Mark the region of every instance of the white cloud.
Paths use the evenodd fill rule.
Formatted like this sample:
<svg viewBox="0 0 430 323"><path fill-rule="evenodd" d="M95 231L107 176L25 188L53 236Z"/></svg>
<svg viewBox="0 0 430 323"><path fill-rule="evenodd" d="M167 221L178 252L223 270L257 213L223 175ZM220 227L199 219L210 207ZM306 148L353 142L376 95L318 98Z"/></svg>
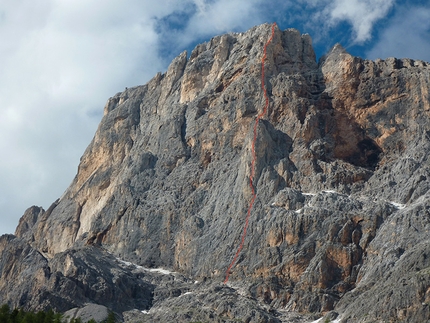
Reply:
<svg viewBox="0 0 430 323"><path fill-rule="evenodd" d="M394 4L396 0L298 0L306 4L315 11L311 13L309 17L311 28L316 30L320 30L319 34L324 35L328 34L328 31L337 28L341 22L348 22L351 26L354 34L348 38L353 43L362 43L372 38L372 33L375 23L379 20L387 16Z"/></svg>
<svg viewBox="0 0 430 323"><path fill-rule="evenodd" d="M258 5L264 5L264 2L260 0L220 0L212 3L207 3L203 6L199 7L199 12L191 19L188 30L190 35L191 31L195 34L205 35L239 29L246 29L262 18L260 12Z"/></svg>
<svg viewBox="0 0 430 323"><path fill-rule="evenodd" d="M207 2L204 0L195 0L193 1L197 8L197 12L200 13L198 14L206 12L207 8Z"/></svg>
<svg viewBox="0 0 430 323"><path fill-rule="evenodd" d="M376 44L373 48L369 50L366 56L371 59L393 57L419 59L430 62L430 8L422 7L400 7L397 14L384 31L382 31Z"/></svg>
<svg viewBox="0 0 430 323"><path fill-rule="evenodd" d="M328 7L329 12L330 22L334 24L344 20L349 22L352 26L355 34L355 42L360 43L369 40L372 36L372 29L375 23L380 19L385 17L394 4L394 0L335 0L332 6Z"/></svg>
<svg viewBox="0 0 430 323"><path fill-rule="evenodd" d="M158 35L155 30L156 19L179 9L183 2L171 0L148 1L132 0L126 3L112 0L95 1L85 0L42 0L37 2L30 0L3 0L0 5L0 148L2 155L0 162L0 202L1 214L0 233L13 232L19 217L32 204L42 205L46 208L64 191L75 175L80 157L91 139L100 120L105 101L111 96L126 87L145 83L158 71L166 69L158 55Z"/></svg>
<svg viewBox="0 0 430 323"><path fill-rule="evenodd" d="M187 47L195 41L207 41L212 36L228 32L237 31L244 31L256 25L266 22L267 15L264 14L265 0L219 0L215 1L201 0L193 0L192 4L195 6L195 12L189 16L186 26L183 29L174 31L170 29L164 30L161 36L164 42L167 42L170 46L183 49Z"/></svg>

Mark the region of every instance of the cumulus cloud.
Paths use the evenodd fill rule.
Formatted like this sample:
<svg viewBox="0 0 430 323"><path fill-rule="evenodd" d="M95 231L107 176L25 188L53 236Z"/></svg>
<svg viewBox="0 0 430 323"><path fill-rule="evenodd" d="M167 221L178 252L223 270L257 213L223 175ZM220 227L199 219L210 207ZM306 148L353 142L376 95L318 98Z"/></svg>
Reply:
<svg viewBox="0 0 430 323"><path fill-rule="evenodd" d="M393 57L419 59L430 62L430 7L400 7L392 21L388 25L385 30L382 31L378 40L374 47L368 51L366 56L371 59Z"/></svg>
<svg viewBox="0 0 430 323"><path fill-rule="evenodd" d="M329 24L336 24L341 21L346 21L350 23L354 31L354 42L361 43L368 40L372 37L372 28L377 21L386 16L394 4L394 0L336 0L331 3L333 4L326 8L325 12L329 17Z"/></svg>
<svg viewBox="0 0 430 323"><path fill-rule="evenodd" d="M268 18L271 23L270 16L273 20L273 13L269 13L265 10L267 6L267 1L261 0L193 0L184 2L182 7L168 16L164 17L158 21L158 29L160 36L161 47L170 49L171 50L189 48L190 45L196 45L197 42L207 41L212 36L228 32L237 31L244 31L256 25L266 22ZM170 61L172 54L177 55L177 51L174 53L167 53L167 57ZM271 1L277 3L282 1Z"/></svg>
<svg viewBox="0 0 430 323"><path fill-rule="evenodd" d="M355 44L360 44L371 39L374 26L378 21L386 17L395 4L395 0L298 0L302 4L306 4L307 8L313 9L309 14L307 27L315 31L317 39L324 38L333 30L339 27L343 23L350 24L353 34L347 36L348 41Z"/></svg>
<svg viewBox="0 0 430 323"><path fill-rule="evenodd" d="M156 20L180 8L182 2L171 0L148 1L132 0L125 3L112 0L95 1L79 0L72 1L50 0L33 1L29 0L3 0L0 5L0 100L0 147L3 157L0 161L0 200L1 216L0 233L13 232L18 218L28 206L35 204L46 207L62 194L75 175L80 156L90 141L101 118L102 110L106 99L126 87L146 83L158 70L163 70L164 66L158 54L158 35L155 29Z"/></svg>
<svg viewBox="0 0 430 323"><path fill-rule="evenodd" d="M261 5L264 5L262 0L221 0L214 2L206 2L202 5L203 0L196 0L196 2L200 4L197 14L193 16L187 29L187 35L193 37L193 35L203 36L230 30L247 29L253 26L257 22L262 20L261 9Z"/></svg>

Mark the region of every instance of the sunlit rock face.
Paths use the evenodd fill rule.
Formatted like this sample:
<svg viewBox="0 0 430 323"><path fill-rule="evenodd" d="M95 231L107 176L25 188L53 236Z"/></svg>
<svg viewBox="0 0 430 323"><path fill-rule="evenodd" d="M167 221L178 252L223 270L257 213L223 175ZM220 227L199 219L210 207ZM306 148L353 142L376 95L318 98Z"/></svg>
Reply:
<svg viewBox="0 0 430 323"><path fill-rule="evenodd" d="M429 317L430 287L429 214L430 68L427 63L408 59L366 60L350 55L338 44L317 64L309 35L302 35L294 28L282 31L275 27L273 41L268 45L265 66L265 82L270 103L268 112L257 126L255 177L256 201L253 207L244 247L230 276L229 287L220 285L239 244L251 195L249 183L254 121L265 105L260 76L263 47L271 35L271 25L260 25L244 33L219 36L195 48L189 56L185 51L173 60L166 73L156 75L148 84L127 89L107 101L99 128L81 160L76 177L65 193L47 210L33 207L26 211L16 231L16 237L4 236L0 241L0 301L30 308L52 307L65 310L91 302L113 308L126 319L153 322L173 320L183 322L218 319L222 322L232 322L239 316L251 323L289 321L284 311L322 315L350 322L372 322L380 320L426 321ZM177 273L163 276L141 269L160 267ZM186 315L188 309L197 307L200 303L207 307ZM150 312L142 313L124 312L136 308Z"/></svg>

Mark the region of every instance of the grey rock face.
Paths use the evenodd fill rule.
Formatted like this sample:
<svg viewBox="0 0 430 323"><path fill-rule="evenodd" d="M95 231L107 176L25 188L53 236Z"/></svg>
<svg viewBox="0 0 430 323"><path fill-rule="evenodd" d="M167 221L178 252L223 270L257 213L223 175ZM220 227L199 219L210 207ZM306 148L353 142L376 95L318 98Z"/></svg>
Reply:
<svg viewBox="0 0 430 323"><path fill-rule="evenodd" d="M260 81L262 50L271 32L270 25L260 25L245 33L223 35L197 46L189 56L184 52L173 60L166 73L157 75L145 85L127 89L108 100L102 120L93 140L82 157L75 179L64 195L46 211L34 207L26 211L16 231L17 237L6 236L1 239L0 299L33 308L53 306L55 296L63 300L64 310L95 302L124 313L125 320L169 321L188 322L192 320L271 322L287 320L283 311L324 314L344 322L366 322L385 321L423 322L429 319L428 231L429 161L430 67L426 62L394 59L370 61L351 56L338 44L317 65L309 36L290 29L283 31L276 28L272 42L267 48L265 79L270 102L269 111L257 127L255 187L257 193L243 250L230 276L229 286L220 287L240 240L251 194L249 182L254 119L263 107L264 99ZM144 274L135 266L127 267L113 261L116 257L146 268L166 268L181 274L181 282ZM39 299L36 292L25 292L26 286L48 286L46 296ZM4 282L24 276L27 281L13 290ZM207 282L200 287L192 285L194 280ZM238 285L243 292L229 288ZM33 258L30 266L25 255Z"/></svg>
<svg viewBox="0 0 430 323"><path fill-rule="evenodd" d="M64 319L69 320L80 318L83 322L87 322L92 319L98 322L102 322L108 318L109 311L105 306L93 304L88 304L81 308L75 308L68 311L64 313Z"/></svg>
<svg viewBox="0 0 430 323"><path fill-rule="evenodd" d="M120 313L126 310L137 308L147 309L151 307L154 287L148 279L144 279L142 274L136 275L123 268L116 258L100 249L92 247L82 247L78 249L70 249L49 259L33 248L21 239L10 236L1 236L0 251L2 255L0 263L2 300L10 303L14 307L18 307L30 310L37 310L52 308L60 312L64 312L74 307L82 307L88 303L104 304L109 308Z"/></svg>
<svg viewBox="0 0 430 323"><path fill-rule="evenodd" d="M33 226L35 225L37 221L39 216L45 213L45 211L42 207L33 206L26 210L24 214L21 218L17 227L15 233L16 236L21 238L27 235L30 240L32 239L31 234Z"/></svg>

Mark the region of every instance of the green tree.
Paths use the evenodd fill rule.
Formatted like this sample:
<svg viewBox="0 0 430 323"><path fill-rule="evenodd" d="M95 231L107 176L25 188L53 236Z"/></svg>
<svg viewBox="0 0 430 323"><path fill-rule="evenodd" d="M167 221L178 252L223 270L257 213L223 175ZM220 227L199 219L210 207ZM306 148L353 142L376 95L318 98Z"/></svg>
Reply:
<svg viewBox="0 0 430 323"><path fill-rule="evenodd" d="M34 323L45 323L46 313L42 311L40 311L36 313L34 320L35 320Z"/></svg>
<svg viewBox="0 0 430 323"><path fill-rule="evenodd" d="M35 321L35 314L30 312L26 312L28 313L25 313L24 317L23 317L21 322L24 323L34 323Z"/></svg>
<svg viewBox="0 0 430 323"><path fill-rule="evenodd" d="M44 320L43 323L53 323L54 317L54 311L53 313L52 309L49 309L45 314Z"/></svg>
<svg viewBox="0 0 430 323"><path fill-rule="evenodd" d="M19 323L18 320L19 310L15 308L10 314L9 318L10 322L15 323Z"/></svg>
<svg viewBox="0 0 430 323"><path fill-rule="evenodd" d="M19 309L17 314L15 318L15 321L20 323L24 321L24 317L25 318L27 314L23 309Z"/></svg>
<svg viewBox="0 0 430 323"><path fill-rule="evenodd" d="M82 320L79 318L75 318L73 319L68 323L82 323Z"/></svg>
<svg viewBox="0 0 430 323"><path fill-rule="evenodd" d="M39 311L37 312L25 311L22 309L17 309L11 310L8 304L0 306L0 323L99 323L92 319L87 322L83 322L81 318L75 318L71 319L67 318L63 318L63 314L59 313L56 313L51 309L47 311ZM116 318L114 313L110 311L107 318L102 323L117 323Z"/></svg>
<svg viewBox="0 0 430 323"><path fill-rule="evenodd" d="M104 321L107 323L116 323L116 319L115 314L111 311L110 311L106 320Z"/></svg>
<svg viewBox="0 0 430 323"><path fill-rule="evenodd" d="M0 322L10 323L10 308L8 304L5 304L0 307Z"/></svg>
<svg viewBox="0 0 430 323"><path fill-rule="evenodd" d="M52 323L62 323L62 319L63 315L60 313L55 313L54 316Z"/></svg>

